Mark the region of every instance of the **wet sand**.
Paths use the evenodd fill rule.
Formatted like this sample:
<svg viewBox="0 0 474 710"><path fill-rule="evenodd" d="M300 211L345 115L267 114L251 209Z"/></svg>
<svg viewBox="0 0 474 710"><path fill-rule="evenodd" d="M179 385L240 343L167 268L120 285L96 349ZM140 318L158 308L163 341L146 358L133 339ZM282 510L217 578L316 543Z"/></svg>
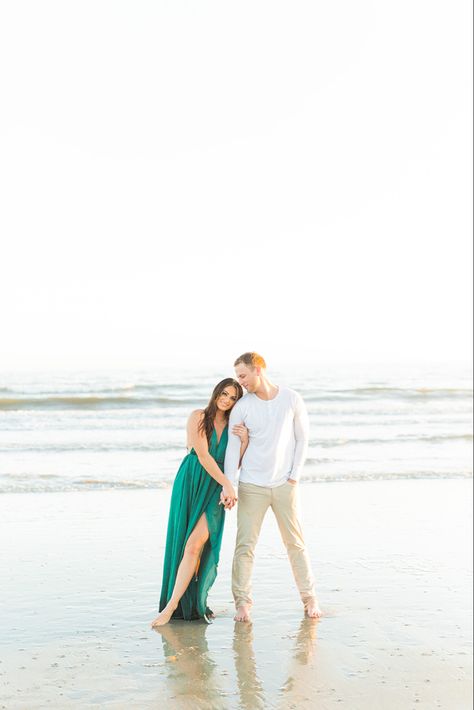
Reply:
<svg viewBox="0 0 474 710"><path fill-rule="evenodd" d="M0 495L1 583L2 634L0 640L0 708L32 710L42 708L193 708L301 708L367 710L429 709L463 710L471 707L471 658L472 480L394 480L370 482L302 484L300 490L304 525L324 617L319 621L305 620L272 512L265 520L255 562L253 624L234 623L230 576L235 529L235 511L228 513L218 578L208 600L217 617L212 626L199 622L175 622L154 632L148 624L156 616L170 490L107 491L76 493L10 494Z"/></svg>

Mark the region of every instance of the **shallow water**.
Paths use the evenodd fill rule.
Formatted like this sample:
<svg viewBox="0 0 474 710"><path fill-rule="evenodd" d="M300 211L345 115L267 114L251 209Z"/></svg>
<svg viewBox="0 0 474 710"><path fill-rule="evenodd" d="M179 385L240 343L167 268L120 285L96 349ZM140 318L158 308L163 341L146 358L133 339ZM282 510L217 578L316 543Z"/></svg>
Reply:
<svg viewBox="0 0 474 710"><path fill-rule="evenodd" d="M169 371L150 372L42 374L0 374L0 492L34 492L107 488L152 488L169 486L185 452L185 423L190 410L205 405L214 385L228 373ZM274 381L297 389L305 399L310 417L310 447L303 478L313 481L413 478L472 477L472 381L468 370L456 367L384 366L367 368L339 366L324 370L315 368L272 374Z"/></svg>

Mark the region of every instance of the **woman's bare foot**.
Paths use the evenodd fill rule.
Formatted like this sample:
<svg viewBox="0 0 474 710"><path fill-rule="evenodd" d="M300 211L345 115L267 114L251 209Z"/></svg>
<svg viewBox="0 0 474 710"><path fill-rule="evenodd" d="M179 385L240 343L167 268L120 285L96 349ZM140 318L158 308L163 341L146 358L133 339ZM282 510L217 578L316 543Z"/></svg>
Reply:
<svg viewBox="0 0 474 710"><path fill-rule="evenodd" d="M159 615L155 618L151 624L152 628L160 626L167 624L170 620L172 615L176 608L176 606L169 603L168 604Z"/></svg>
<svg viewBox="0 0 474 710"><path fill-rule="evenodd" d="M234 619L236 621L245 622L249 622L250 620L250 606L246 605L243 605L237 608L236 616L235 614Z"/></svg>
<svg viewBox="0 0 474 710"><path fill-rule="evenodd" d="M310 618L319 618L322 616L322 612L316 599L310 601L305 604L305 611L306 615Z"/></svg>

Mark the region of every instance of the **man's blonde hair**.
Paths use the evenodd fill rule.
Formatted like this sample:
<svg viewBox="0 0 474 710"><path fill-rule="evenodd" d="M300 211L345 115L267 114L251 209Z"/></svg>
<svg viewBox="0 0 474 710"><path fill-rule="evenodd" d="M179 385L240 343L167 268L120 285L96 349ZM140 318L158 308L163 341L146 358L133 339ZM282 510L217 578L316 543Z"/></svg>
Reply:
<svg viewBox="0 0 474 710"><path fill-rule="evenodd" d="M234 367L240 364L243 364L249 367L253 368L258 367L266 369L266 362L262 356L255 352L246 352L237 358L234 363Z"/></svg>

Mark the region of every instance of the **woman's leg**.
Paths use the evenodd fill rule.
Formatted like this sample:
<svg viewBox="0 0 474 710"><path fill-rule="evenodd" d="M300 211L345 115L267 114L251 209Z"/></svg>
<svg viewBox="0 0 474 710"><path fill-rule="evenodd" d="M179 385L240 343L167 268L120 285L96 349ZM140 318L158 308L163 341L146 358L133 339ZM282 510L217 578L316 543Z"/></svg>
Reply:
<svg viewBox="0 0 474 710"><path fill-rule="evenodd" d="M209 537L209 532L205 513L204 512L187 541L183 557L178 569L176 580L172 595L167 605L151 624L152 626L159 626L168 623L173 613L177 607L181 598L185 592L194 574L198 569L202 550Z"/></svg>

